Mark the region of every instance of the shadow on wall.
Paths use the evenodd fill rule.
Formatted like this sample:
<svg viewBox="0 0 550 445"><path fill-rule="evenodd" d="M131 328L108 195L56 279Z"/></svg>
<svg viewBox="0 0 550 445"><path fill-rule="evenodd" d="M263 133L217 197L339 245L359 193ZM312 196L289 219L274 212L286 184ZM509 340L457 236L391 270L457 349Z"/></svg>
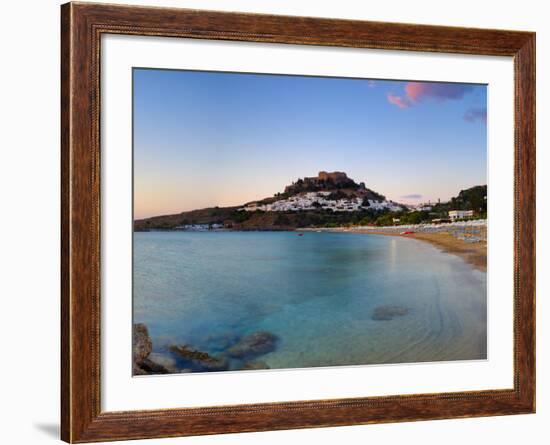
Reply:
<svg viewBox="0 0 550 445"><path fill-rule="evenodd" d="M46 435L53 438L58 439L60 438L60 428L59 424L55 423L36 423L33 425L36 430L40 431Z"/></svg>

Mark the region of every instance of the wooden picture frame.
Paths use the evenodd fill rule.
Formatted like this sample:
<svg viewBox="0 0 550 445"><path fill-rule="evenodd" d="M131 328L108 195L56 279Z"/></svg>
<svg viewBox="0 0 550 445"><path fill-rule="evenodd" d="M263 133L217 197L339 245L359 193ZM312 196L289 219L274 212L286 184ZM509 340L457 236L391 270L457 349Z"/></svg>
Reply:
<svg viewBox="0 0 550 445"><path fill-rule="evenodd" d="M360 424L528 413L535 412L535 34L528 32L476 29L313 18L82 3L66 3L61 8L61 149L61 198L62 202L61 287L62 368L61 383L61 437L68 442L86 442ZM324 400L127 412L102 412L100 401L100 305L100 111L100 37L106 34L118 34L312 45L506 56L513 56L515 73L514 310L514 389Z"/></svg>

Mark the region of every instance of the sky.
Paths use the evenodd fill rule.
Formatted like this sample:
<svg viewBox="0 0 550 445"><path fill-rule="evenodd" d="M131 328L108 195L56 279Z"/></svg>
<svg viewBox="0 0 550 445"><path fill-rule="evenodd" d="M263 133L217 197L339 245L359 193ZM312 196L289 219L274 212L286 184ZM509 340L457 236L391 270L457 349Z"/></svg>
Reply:
<svg viewBox="0 0 550 445"><path fill-rule="evenodd" d="M412 204L447 200L465 188L486 183L486 119L487 85L447 83L233 73L146 69L133 68L134 166L134 215L136 219L215 206L233 206L275 195L296 179L316 175L320 171L344 171L353 179L397 202Z"/></svg>

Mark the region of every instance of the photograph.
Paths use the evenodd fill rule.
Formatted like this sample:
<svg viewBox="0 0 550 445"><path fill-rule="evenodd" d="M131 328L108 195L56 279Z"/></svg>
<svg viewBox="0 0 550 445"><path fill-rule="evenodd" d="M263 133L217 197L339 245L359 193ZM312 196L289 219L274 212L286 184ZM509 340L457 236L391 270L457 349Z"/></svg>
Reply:
<svg viewBox="0 0 550 445"><path fill-rule="evenodd" d="M168 374L483 360L487 360L487 84L164 69L134 67L132 71L133 130L133 327L132 376Z"/></svg>

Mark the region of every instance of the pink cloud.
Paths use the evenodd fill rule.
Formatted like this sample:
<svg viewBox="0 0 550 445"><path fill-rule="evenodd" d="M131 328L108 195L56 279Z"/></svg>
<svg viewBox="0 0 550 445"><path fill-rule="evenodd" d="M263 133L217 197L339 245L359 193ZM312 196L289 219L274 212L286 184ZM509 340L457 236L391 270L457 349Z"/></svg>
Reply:
<svg viewBox="0 0 550 445"><path fill-rule="evenodd" d="M441 100L452 99L460 99L473 88L471 85L444 83L418 82L408 82L405 87L405 91L409 99L414 102L420 101L427 97L437 98Z"/></svg>
<svg viewBox="0 0 550 445"><path fill-rule="evenodd" d="M387 93L387 98L388 102L399 107L400 108L407 108L411 106L411 104L409 100L400 96L395 95L391 93Z"/></svg>
<svg viewBox="0 0 550 445"><path fill-rule="evenodd" d="M407 108L417 103L422 101L426 98L433 98L441 101L446 100L455 100L460 99L466 94L473 89L472 85L444 83L422 82L408 82L405 86L405 95L401 97L390 92L387 97L389 102L401 108Z"/></svg>

